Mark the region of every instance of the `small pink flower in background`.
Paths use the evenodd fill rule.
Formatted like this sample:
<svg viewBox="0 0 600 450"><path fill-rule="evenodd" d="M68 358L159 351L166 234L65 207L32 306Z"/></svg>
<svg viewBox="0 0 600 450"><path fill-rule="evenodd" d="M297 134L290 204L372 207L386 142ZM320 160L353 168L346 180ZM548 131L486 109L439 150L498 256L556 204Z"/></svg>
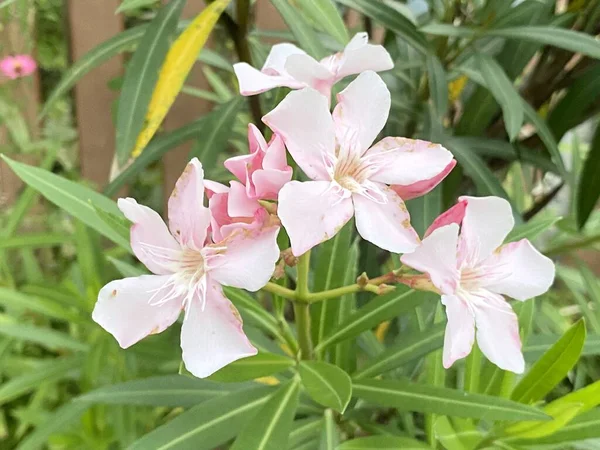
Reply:
<svg viewBox="0 0 600 450"><path fill-rule="evenodd" d="M245 63L238 63L233 66L238 79L241 94L247 96L261 93L280 86L296 89L311 87L329 98L332 86L346 76L358 74L367 70L380 71L393 69L393 63L389 54L383 46L368 44L368 34L363 32L356 34L343 51L317 61L293 44L285 43L274 45L263 67L260 71Z"/></svg>
<svg viewBox="0 0 600 450"><path fill-rule="evenodd" d="M31 75L37 69L37 65L34 59L29 55L16 55L6 57L0 60L0 71L4 75L11 79L15 79Z"/></svg>
<svg viewBox="0 0 600 450"><path fill-rule="evenodd" d="M412 198L426 192L439 183L455 163L451 153L439 145L423 141L400 138L386 138L371 147L372 143L386 123L391 103L389 91L383 81L374 71L364 72L338 95L338 104L331 116L326 98L310 88L290 93L277 107L262 119L277 134L281 136L294 160L312 181L306 182L290 181L279 192L278 214L289 235L294 256L299 256L318 244L331 238L355 215L357 230L365 240L391 252L402 253L413 251L418 246L418 236L410 224L410 218L402 199L394 190L399 186L410 192Z"/></svg>
<svg viewBox="0 0 600 450"><path fill-rule="evenodd" d="M181 345L186 368L195 376L206 377L235 360L256 354L256 350L244 334L240 317L236 309L224 295L221 286L225 285L255 291L263 287L271 277L280 254L276 240L279 227L265 218L258 226L244 230L234 229L222 240L217 241L208 234L212 218L209 209L203 206L204 186L202 165L194 158L179 179L168 203L169 221L168 228L157 213L130 198L118 200L119 208L133 224L131 228L131 246L136 256L153 274L113 281L101 288L92 318L116 338L122 348L128 348L149 334L160 333L175 322L183 309L185 314L181 331Z"/></svg>
<svg viewBox="0 0 600 450"><path fill-rule="evenodd" d="M501 245L514 225L511 207L507 201L498 197L461 197L459 203L438 218L427 231L422 243L413 253L403 255L400 260L408 266L426 273L441 293L448 320L445 336L443 362L445 369L470 353L475 339L475 329L479 347L489 360L500 368L522 374L525 366L521 348L518 319L503 295L522 301L545 293L553 283L555 270L553 262L535 249L527 239Z"/></svg>

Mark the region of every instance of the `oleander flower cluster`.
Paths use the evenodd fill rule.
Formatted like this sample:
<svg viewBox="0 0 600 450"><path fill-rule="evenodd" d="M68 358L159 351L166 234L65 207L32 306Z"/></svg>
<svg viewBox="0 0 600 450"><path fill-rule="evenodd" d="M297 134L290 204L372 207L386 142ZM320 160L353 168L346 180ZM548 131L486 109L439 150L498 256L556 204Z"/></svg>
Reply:
<svg viewBox="0 0 600 450"><path fill-rule="evenodd" d="M387 122L391 104L389 89L377 72L391 69L394 64L383 46L369 44L366 33L358 33L342 51L318 62L293 44L275 44L261 71L241 62L234 66L242 95L253 95L280 86L293 89L263 120L273 133L268 143L255 125L248 125L249 154L228 159L224 166L236 179L226 185L205 179L200 161L193 159L180 177L168 203L168 225L153 211L130 198L118 200L119 208L131 223L131 246L136 256L152 274L110 282L100 292L92 317L126 349L148 335L161 332L182 317L181 344L184 364L193 375L205 378L231 362L257 353L244 333L239 313L223 292L223 285L257 292L271 279L282 252L276 240L282 226L289 237L292 255L299 257L333 236L354 217L358 235L380 248L401 255L402 264L420 272L429 289L440 293L448 317L444 346L444 367L469 354L475 341L489 360L504 369L522 373L524 367L517 317L503 296L522 301L546 292L554 280L554 264L525 240L502 245L514 223L510 204L501 198L461 197L458 204L435 220L421 241L412 224L404 201L427 194L444 179L456 164L452 154L440 144L400 137L377 138ZM349 75L358 75L336 97L331 108L332 85ZM294 181L288 153L302 172L306 181Z"/></svg>

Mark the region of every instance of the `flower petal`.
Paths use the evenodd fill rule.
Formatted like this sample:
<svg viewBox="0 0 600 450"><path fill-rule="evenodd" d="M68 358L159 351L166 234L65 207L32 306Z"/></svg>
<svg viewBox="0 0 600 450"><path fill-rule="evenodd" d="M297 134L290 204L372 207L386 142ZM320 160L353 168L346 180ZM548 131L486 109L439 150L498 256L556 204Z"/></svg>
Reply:
<svg viewBox="0 0 600 450"><path fill-rule="evenodd" d="M316 90L329 99L331 92L331 87L334 82L334 74L323 65L307 54L296 54L288 57L285 65L285 69L288 74L295 79Z"/></svg>
<svg viewBox="0 0 600 450"><path fill-rule="evenodd" d="M371 176L371 180L394 185L410 185L415 183L427 181L439 176L453 161L452 154L442 146L426 141L395 137L388 137L381 140L366 153L365 157L380 169Z"/></svg>
<svg viewBox="0 0 600 450"><path fill-rule="evenodd" d="M223 285L246 289L250 291L257 291L267 284L273 273L280 254L277 242L277 237L280 227L269 223L256 223L236 230L227 236L223 242L219 243L212 249L214 255L208 262L208 272L211 278ZM267 217L262 220L267 222L271 219ZM262 212L266 217L264 210L258 210Z"/></svg>
<svg viewBox="0 0 600 450"><path fill-rule="evenodd" d="M453 365L456 360L464 358L471 352L475 336L475 327L474 318L466 303L461 299L454 295L442 295L442 302L446 307L446 314L448 321L446 326L443 353L443 366L447 369Z"/></svg>
<svg viewBox="0 0 600 450"><path fill-rule="evenodd" d="M262 93L274 88L282 86L288 87L294 89L303 88L303 84L296 81L288 75L268 75L256 69L245 62L233 64L233 68L237 78L241 95L248 96Z"/></svg>
<svg viewBox="0 0 600 450"><path fill-rule="evenodd" d="M292 168L288 166L287 170L277 170L273 169L267 170L259 170L253 173L252 177L252 181L254 185L256 198L272 200L276 200L279 192L284 185L292 179Z"/></svg>
<svg viewBox="0 0 600 450"><path fill-rule="evenodd" d="M454 294L458 285L460 276L457 266L457 247L459 226L456 224L451 224L437 229L424 239L414 252L408 254L404 254L401 258L402 263L422 272L427 273L436 287L444 294Z"/></svg>
<svg viewBox="0 0 600 450"><path fill-rule="evenodd" d="M336 79L339 80L349 75L356 74L370 70L376 72L389 70L393 68L394 64L388 52L383 46L368 44L368 35L365 31L356 34L347 45L339 62L336 73Z"/></svg>
<svg viewBox="0 0 600 450"><path fill-rule="evenodd" d="M232 217L253 217L257 209L260 208L260 204L254 199L249 198L247 192L246 187L242 184L236 181L230 181L230 189L228 199L228 214Z"/></svg>
<svg viewBox="0 0 600 450"><path fill-rule="evenodd" d="M265 63L262 69L263 72L273 74L285 74L285 66L288 58L293 55L304 55L307 53L291 43L282 43L273 45L268 55Z"/></svg>
<svg viewBox="0 0 600 450"><path fill-rule="evenodd" d="M521 350L521 342L519 334L519 327L518 318L510 306L501 296L481 289L476 293L479 301L473 302L477 332L477 341L480 349L487 358L501 369L510 371L518 374L523 373L525 366L524 360Z"/></svg>
<svg viewBox="0 0 600 450"><path fill-rule="evenodd" d="M461 235L459 241L459 261L466 261L471 267L482 261L492 254L502 243L514 225L514 220L509 202L499 197L472 197L464 196L459 198L459 201L467 200L467 204L461 230Z"/></svg>
<svg viewBox="0 0 600 450"><path fill-rule="evenodd" d="M201 249L204 245L211 219L209 209L203 205L204 195L204 172L201 164L197 158L193 158L188 164L177 182L168 202L169 222L169 228L173 234L183 246L190 246Z"/></svg>
<svg viewBox="0 0 600 450"><path fill-rule="evenodd" d="M280 136L274 135L269 143L268 143L266 152L265 153L263 161L263 169L269 169L284 170L291 169L287 162L287 155L286 155L284 143Z"/></svg>
<svg viewBox="0 0 600 450"><path fill-rule="evenodd" d="M223 226L231 224L232 220L228 213L228 193L214 193L209 200L209 208L211 212L211 224L212 238L213 242L219 242L224 239L223 230L222 231Z"/></svg>
<svg viewBox="0 0 600 450"><path fill-rule="evenodd" d="M93 320L114 336L122 348L126 348L136 343L148 335L162 332L177 320L182 307L182 298L173 298L159 305L160 301L170 295L171 285L167 286L170 276L143 275L138 277L127 278L110 282L101 289L98 295L98 300L94 308L92 315Z"/></svg>
<svg viewBox="0 0 600 450"><path fill-rule="evenodd" d="M554 263L547 257L538 252L526 238L521 240L504 245L483 263L483 267L490 267L492 274L489 281L484 285L486 289L498 294L503 294L521 301L538 296L548 291L554 281L555 271ZM494 273L502 274L500 277L494 277Z"/></svg>
<svg viewBox="0 0 600 450"><path fill-rule="evenodd" d="M424 235L426 237L432 233L435 230L441 227L454 223L459 225L461 224L465 214L467 204L467 200L462 200L437 217L434 221L426 231Z"/></svg>
<svg viewBox="0 0 600 450"><path fill-rule="evenodd" d="M120 198L118 201L118 206L128 220L133 222L130 231L130 238L132 249L137 258L152 272L158 275L165 275L173 272L170 267L173 256L178 254L181 250L180 246L170 233L161 217L153 210L143 205L139 205L134 198Z"/></svg>
<svg viewBox="0 0 600 450"><path fill-rule="evenodd" d="M386 185L377 185L388 202L384 203L376 202L359 194L352 195L355 209L356 225L359 233L363 238L381 248L394 253L405 253L414 251L420 242L418 236L410 223L410 216L402 199Z"/></svg>
<svg viewBox="0 0 600 450"><path fill-rule="evenodd" d="M242 328L242 321L238 312L231 302L224 295L220 285L208 279L204 310L202 307L203 299L196 299L187 308L181 331L181 338L182 358L187 369L195 376L201 378L207 377L218 370L236 360L254 355L258 352L245 335Z"/></svg>
<svg viewBox="0 0 600 450"><path fill-rule="evenodd" d="M221 183L210 180L204 179L205 194L209 200L214 194L223 194L229 192L229 187Z"/></svg>
<svg viewBox="0 0 600 450"><path fill-rule="evenodd" d="M288 150L301 169L312 179L329 179L324 160L324 153L333 154L335 147L335 134L333 121L330 114L327 99L315 90L308 88L300 91L291 92L276 108L263 117L263 122L282 138Z"/></svg>
<svg viewBox="0 0 600 450"><path fill-rule="evenodd" d="M331 238L350 220L354 212L352 202L350 198L341 199L339 194L331 188L331 183L326 181L306 182L291 181L282 188L279 195L278 215L290 238L292 251L295 256L300 256L318 244Z"/></svg>
<svg viewBox="0 0 600 450"><path fill-rule="evenodd" d="M407 185L394 185L390 187L404 200L408 200L422 196L433 190L439 183L445 179L455 166L457 162L453 159L444 169L444 170L437 175L429 179L417 182Z"/></svg>
<svg viewBox="0 0 600 450"><path fill-rule="evenodd" d="M391 102L390 92L384 82L375 72L368 71L362 73L341 92L337 96L338 103L333 114L338 142L345 147L355 147L351 142L358 142L359 150L363 153L367 150L384 126L388 118Z"/></svg>

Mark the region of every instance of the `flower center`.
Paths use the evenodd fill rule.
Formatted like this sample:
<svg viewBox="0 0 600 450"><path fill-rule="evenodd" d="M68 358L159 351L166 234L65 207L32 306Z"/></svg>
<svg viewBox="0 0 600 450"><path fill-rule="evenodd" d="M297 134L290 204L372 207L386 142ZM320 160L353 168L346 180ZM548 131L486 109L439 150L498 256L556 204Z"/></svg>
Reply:
<svg viewBox="0 0 600 450"><path fill-rule="evenodd" d="M358 156L350 155L345 158L339 158L336 162L333 170L332 179L338 183L343 188L354 193L361 191L361 186L366 179L366 168Z"/></svg>
<svg viewBox="0 0 600 450"><path fill-rule="evenodd" d="M200 251L186 247L182 252L181 258L178 264L178 268L177 272L179 272L182 278L188 279L190 284L196 284L205 275L205 261Z"/></svg>

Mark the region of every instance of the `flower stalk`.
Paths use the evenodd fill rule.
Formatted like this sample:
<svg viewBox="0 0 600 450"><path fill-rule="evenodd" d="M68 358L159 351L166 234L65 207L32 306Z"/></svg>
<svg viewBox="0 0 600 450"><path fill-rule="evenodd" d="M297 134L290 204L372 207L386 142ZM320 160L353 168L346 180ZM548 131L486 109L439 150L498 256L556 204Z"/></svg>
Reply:
<svg viewBox="0 0 600 450"><path fill-rule="evenodd" d="M310 294L308 284L310 264L310 250L299 257L297 268L297 282L295 294L297 300L294 304L294 310L300 350L300 355L301 359L311 359L313 352L313 345L311 335L310 310L308 299Z"/></svg>

